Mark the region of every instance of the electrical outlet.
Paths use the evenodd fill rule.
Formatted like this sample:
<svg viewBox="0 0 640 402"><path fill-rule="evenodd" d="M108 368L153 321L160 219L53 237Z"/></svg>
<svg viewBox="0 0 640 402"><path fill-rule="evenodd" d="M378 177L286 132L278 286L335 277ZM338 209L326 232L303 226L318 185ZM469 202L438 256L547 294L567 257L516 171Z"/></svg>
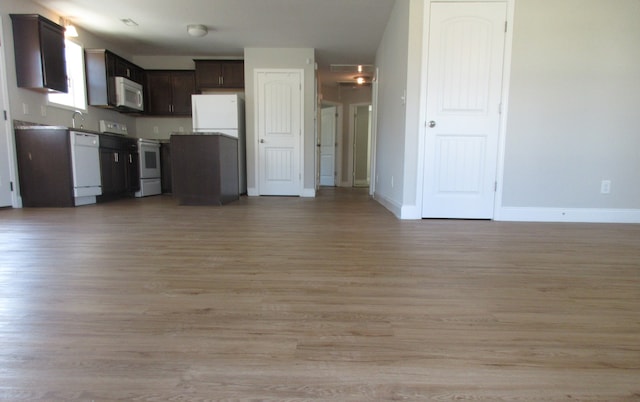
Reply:
<svg viewBox="0 0 640 402"><path fill-rule="evenodd" d="M47 109L45 105L41 105L41 115L42 117L46 117L47 115Z"/></svg>
<svg viewBox="0 0 640 402"><path fill-rule="evenodd" d="M23 114L25 115L29 115L29 105L27 103L23 103L22 106L23 110Z"/></svg>
<svg viewBox="0 0 640 402"><path fill-rule="evenodd" d="M159 132L159 128L158 126L154 126L153 128L153 132L156 134L160 133Z"/></svg>
<svg viewBox="0 0 640 402"><path fill-rule="evenodd" d="M600 190L601 194L609 194L611 190L611 181L609 180L602 180L601 184L601 188Z"/></svg>

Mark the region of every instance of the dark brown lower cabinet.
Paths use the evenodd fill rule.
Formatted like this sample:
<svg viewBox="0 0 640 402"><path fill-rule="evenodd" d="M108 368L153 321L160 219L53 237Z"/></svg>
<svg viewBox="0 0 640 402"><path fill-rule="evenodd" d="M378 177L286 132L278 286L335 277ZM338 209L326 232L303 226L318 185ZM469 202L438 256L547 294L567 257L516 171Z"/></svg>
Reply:
<svg viewBox="0 0 640 402"><path fill-rule="evenodd" d="M103 202L125 197L129 197L133 196L135 192L139 190L139 162L137 144L136 140L132 138L121 137L109 135L100 135L100 159L102 190L102 195L97 197L97 202Z"/></svg>
<svg viewBox="0 0 640 402"><path fill-rule="evenodd" d="M23 207L74 207L72 167L69 133L67 129L16 129L15 134L19 184Z"/></svg>
<svg viewBox="0 0 640 402"><path fill-rule="evenodd" d="M172 187L171 164L171 151L169 142L162 142L160 150L161 176L161 189L162 193L172 193Z"/></svg>
<svg viewBox="0 0 640 402"><path fill-rule="evenodd" d="M224 135L214 134L210 135L172 135L170 140L171 152L172 187L173 195L180 205L222 205L239 199L238 150L238 140Z"/></svg>

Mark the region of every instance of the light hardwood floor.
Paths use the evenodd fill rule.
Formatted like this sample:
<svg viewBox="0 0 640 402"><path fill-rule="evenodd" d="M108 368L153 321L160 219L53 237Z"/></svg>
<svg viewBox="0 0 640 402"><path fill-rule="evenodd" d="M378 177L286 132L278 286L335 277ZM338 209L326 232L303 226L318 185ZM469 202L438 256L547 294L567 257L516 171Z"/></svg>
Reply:
<svg viewBox="0 0 640 402"><path fill-rule="evenodd" d="M422 401L426 400L535 401L640 401L640 225L524 223L444 220L400 221L360 190L322 190L316 199L268 197L246 199L221 207L181 207L169 195L66 209L0 210L0 400L19 401L194 401L217 400L286 401Z"/></svg>

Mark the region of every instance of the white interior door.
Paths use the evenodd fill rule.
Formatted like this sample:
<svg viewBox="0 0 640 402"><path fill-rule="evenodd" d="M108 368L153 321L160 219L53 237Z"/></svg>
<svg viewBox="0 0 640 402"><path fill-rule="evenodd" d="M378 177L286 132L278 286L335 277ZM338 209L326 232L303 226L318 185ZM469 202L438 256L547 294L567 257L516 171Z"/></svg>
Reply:
<svg viewBox="0 0 640 402"><path fill-rule="evenodd" d="M11 151L9 136L12 133L9 127L9 123L5 118L8 105L5 104L6 94L6 73L4 59L0 54L0 207L12 206L11 178L10 173L10 149ZM1 43L0 45L0 52L4 53ZM2 28L0 23L0 29Z"/></svg>
<svg viewBox="0 0 640 402"><path fill-rule="evenodd" d="M320 185L325 186L335 186L335 165L336 143L337 111L337 107L333 106L331 107L323 108L321 111L321 122L320 165Z"/></svg>
<svg viewBox="0 0 640 402"><path fill-rule="evenodd" d="M427 76L427 117L424 186L422 216L429 218L450 218L491 219L493 215L498 148L501 92L505 37L506 3L470 3L431 3L429 32Z"/></svg>
<svg viewBox="0 0 640 402"><path fill-rule="evenodd" d="M302 158L301 152L303 111L302 80L302 72L298 70L276 70L266 71L256 71L256 96L258 156L259 195L302 195L302 178L301 174Z"/></svg>

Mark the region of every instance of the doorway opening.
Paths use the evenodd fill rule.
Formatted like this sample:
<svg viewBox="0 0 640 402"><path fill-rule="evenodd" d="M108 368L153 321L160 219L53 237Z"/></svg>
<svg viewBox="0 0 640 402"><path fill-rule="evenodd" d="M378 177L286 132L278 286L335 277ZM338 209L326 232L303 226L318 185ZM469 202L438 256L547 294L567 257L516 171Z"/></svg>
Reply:
<svg viewBox="0 0 640 402"><path fill-rule="evenodd" d="M352 187L367 188L371 185L371 153L372 143L371 139L372 131L372 106L369 102L365 104L352 104L350 116L351 120L350 124L352 136Z"/></svg>

